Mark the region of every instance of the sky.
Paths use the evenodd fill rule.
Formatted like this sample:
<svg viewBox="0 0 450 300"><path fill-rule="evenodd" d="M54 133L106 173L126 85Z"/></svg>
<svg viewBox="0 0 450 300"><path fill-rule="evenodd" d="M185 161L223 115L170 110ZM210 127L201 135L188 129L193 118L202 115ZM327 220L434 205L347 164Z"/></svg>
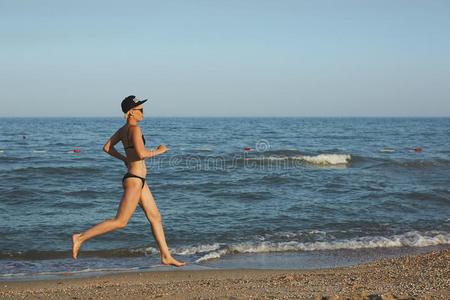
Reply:
<svg viewBox="0 0 450 300"><path fill-rule="evenodd" d="M375 1L228 0L224 1L46 1L0 0L0 117L107 116L121 116L120 103L128 94L150 99L145 105L145 115L150 116L304 116L308 117L319 116L450 116L450 1L379 0Z"/></svg>

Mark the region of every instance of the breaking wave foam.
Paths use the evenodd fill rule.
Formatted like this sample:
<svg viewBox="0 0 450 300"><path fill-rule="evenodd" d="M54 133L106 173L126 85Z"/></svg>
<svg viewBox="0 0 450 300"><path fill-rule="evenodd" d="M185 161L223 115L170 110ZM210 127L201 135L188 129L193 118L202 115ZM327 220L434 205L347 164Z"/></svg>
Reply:
<svg viewBox="0 0 450 300"><path fill-rule="evenodd" d="M301 160L310 163L314 164L327 165L333 165L346 164L351 161L351 156L346 154L319 154L321 155L311 156L296 156L292 157L292 159Z"/></svg>
<svg viewBox="0 0 450 300"><path fill-rule="evenodd" d="M285 252L302 251L334 250L355 249L382 248L405 247L422 247L439 245L450 244L450 233L434 231L422 233L416 231L412 231L404 234L387 237L378 236L372 237L364 237L335 241L324 241L307 243L294 241L282 242L272 242L268 241L260 242L251 242L239 243L231 245L224 245L218 248L218 244L214 244L216 248L214 251L205 254L195 261L200 262L221 257L228 254L251 253ZM188 254L202 254L202 251L196 251L194 246ZM201 246L197 249L204 249L205 246ZM182 252L176 254L182 255Z"/></svg>
<svg viewBox="0 0 450 300"><path fill-rule="evenodd" d="M320 154L318 155L312 155L314 156L307 155L285 156L264 156L253 158L246 158L246 160L250 160L261 161L265 160L272 161L280 161L287 160L291 159L291 160L307 162L307 163L321 165L343 165L348 163L352 160L351 155L347 154Z"/></svg>

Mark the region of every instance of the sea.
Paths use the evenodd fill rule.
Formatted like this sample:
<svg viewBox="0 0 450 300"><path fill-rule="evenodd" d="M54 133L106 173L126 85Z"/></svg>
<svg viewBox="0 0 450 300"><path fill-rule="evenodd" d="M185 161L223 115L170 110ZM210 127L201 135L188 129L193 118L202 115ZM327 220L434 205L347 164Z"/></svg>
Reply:
<svg viewBox="0 0 450 300"><path fill-rule="evenodd" d="M174 257L189 264L181 269L225 269L229 268L300 269L347 266L379 258L431 251L450 247L450 118L374 118L232 117L217 118L147 117L140 124L149 149L165 143L169 152L147 161L147 181L161 213L167 242ZM151 226L139 206L125 228L92 239L83 244L77 260L71 259L71 234L84 231L103 220L114 218L123 193L121 181L126 169L123 163L102 151L103 144L125 122L121 117L87 118L0 118L0 281L62 278L134 271L173 270L177 268L161 266L159 252L151 231ZM123 144L117 144L116 148L123 153Z"/></svg>

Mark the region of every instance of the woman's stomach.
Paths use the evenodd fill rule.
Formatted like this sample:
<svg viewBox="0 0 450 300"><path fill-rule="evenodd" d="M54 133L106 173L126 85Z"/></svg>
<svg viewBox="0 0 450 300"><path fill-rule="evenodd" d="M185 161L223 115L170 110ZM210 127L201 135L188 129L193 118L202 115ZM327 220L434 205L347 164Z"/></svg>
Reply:
<svg viewBox="0 0 450 300"><path fill-rule="evenodd" d="M146 177L147 172L146 167L145 161L144 160L141 160L137 161L133 161L128 164L128 172L142 177Z"/></svg>

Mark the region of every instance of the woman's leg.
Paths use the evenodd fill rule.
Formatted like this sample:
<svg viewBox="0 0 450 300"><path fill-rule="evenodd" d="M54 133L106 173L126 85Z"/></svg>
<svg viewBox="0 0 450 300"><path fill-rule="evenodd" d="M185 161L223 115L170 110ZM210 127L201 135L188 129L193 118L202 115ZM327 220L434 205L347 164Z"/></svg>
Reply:
<svg viewBox="0 0 450 300"><path fill-rule="evenodd" d="M158 245L160 251L161 259L162 263L166 265L173 265L178 267L186 264L186 263L178 261L172 257L169 250L166 242L163 228L162 223L162 219L159 211L149 188L146 183L142 190L141 197L139 203L151 225L152 233Z"/></svg>
<svg viewBox="0 0 450 300"><path fill-rule="evenodd" d="M84 232L79 234L74 234L72 237L72 255L74 259L77 259L78 252L82 244L86 241L96 236L125 227L135 210L139 201L141 192L142 183L140 179L136 178L128 178L123 182L124 193L122 198L116 215L114 219L106 220L96 225Z"/></svg>

